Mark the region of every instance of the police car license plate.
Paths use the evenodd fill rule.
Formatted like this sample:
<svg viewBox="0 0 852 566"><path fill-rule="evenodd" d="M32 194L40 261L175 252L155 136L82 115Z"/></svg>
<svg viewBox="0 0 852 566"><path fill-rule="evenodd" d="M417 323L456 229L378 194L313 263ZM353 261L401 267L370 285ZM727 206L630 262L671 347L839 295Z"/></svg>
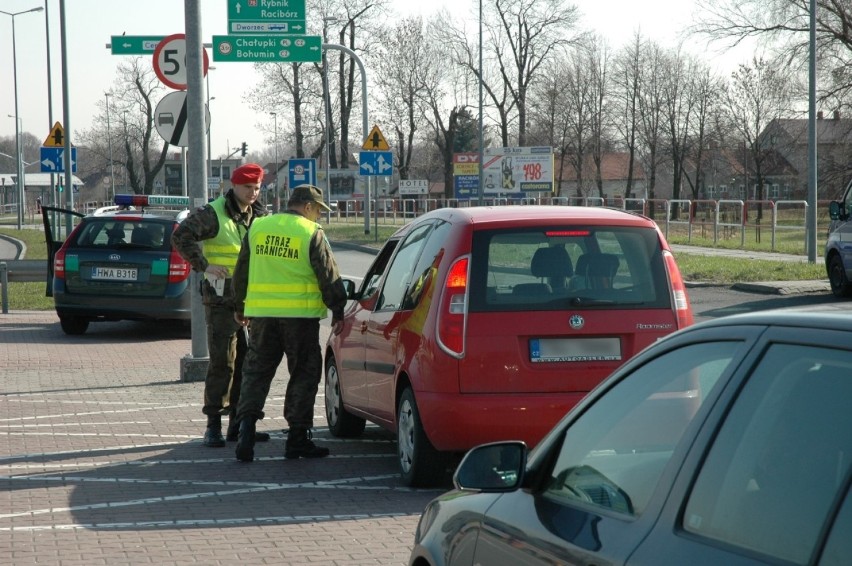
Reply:
<svg viewBox="0 0 852 566"><path fill-rule="evenodd" d="M531 362L572 362L595 361L618 361L622 359L620 339L614 337L607 338L562 338L530 339L529 344Z"/></svg>
<svg viewBox="0 0 852 566"><path fill-rule="evenodd" d="M92 279L107 280L133 281L137 281L137 268L131 268L99 267L94 267L92 273Z"/></svg>

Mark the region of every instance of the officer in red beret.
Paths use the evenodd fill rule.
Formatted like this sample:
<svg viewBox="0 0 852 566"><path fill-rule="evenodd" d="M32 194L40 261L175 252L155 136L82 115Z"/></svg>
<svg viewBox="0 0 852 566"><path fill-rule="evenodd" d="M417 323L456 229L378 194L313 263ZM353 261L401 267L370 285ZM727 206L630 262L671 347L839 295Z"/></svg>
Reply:
<svg viewBox="0 0 852 566"><path fill-rule="evenodd" d="M224 195L191 213L178 227L172 235L172 244L181 256L189 262L194 270L204 274L201 289L203 303L205 307L209 360L204 389L203 412L207 417L207 426L202 443L209 447L224 447L227 441L237 441L239 427L236 416L242 376L241 365L247 349L244 331L234 319L234 304L231 291L231 280L242 241L253 219L266 214L265 207L257 200L264 174L263 168L254 162L237 167L231 174L232 188ZM229 414L228 430L223 438L221 414ZM258 433L256 440L262 441L270 439L268 433Z"/></svg>

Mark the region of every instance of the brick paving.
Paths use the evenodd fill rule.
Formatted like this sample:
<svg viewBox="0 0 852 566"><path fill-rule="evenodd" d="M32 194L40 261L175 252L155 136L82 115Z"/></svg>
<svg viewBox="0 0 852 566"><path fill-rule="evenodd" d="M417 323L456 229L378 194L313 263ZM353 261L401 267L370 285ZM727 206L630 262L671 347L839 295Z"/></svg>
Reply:
<svg viewBox="0 0 852 566"><path fill-rule="evenodd" d="M249 465L234 460L234 442L221 449L204 448L199 441L206 421L201 411L202 383L180 383L180 359L191 352L190 331L177 325L131 322L91 324L85 336L64 336L53 311L0 314L0 564L112 565L117 564L210 564L366 565L406 564L420 511L441 490L414 490L403 487L398 479L393 436L371 425L360 438L343 441L329 436L323 414L322 386L315 410L315 439L331 447L332 456L319 460L284 460L283 455L283 396L288 375L282 367L271 389L266 418L257 428L272 433L272 442L256 445L257 460Z"/></svg>

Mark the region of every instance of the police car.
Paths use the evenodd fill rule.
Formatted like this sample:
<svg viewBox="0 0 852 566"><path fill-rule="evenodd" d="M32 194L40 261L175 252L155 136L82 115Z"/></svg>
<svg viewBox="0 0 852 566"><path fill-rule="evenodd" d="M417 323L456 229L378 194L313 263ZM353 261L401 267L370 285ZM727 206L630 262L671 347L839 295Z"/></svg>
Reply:
<svg viewBox="0 0 852 566"><path fill-rule="evenodd" d="M84 334L91 322L127 320L189 320L191 316L189 285L191 266L172 247L170 239L175 228L189 213L190 197L154 195L115 195L115 205L101 208L89 215L74 214L82 218L64 242L55 242L49 251L49 273L53 280L48 284L63 331L70 335ZM49 209L43 216L48 234L54 234ZM61 218L71 211L59 210Z"/></svg>

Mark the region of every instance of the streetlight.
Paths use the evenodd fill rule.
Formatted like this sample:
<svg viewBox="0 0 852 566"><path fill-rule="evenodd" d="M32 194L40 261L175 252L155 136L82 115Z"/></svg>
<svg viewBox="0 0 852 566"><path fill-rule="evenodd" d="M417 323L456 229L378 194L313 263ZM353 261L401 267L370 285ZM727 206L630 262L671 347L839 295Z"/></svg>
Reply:
<svg viewBox="0 0 852 566"><path fill-rule="evenodd" d="M211 124L207 124L207 165L208 175L212 177L211 142L211 132L212 116L211 119ZM216 98L210 96L209 78L210 74L209 72L217 68L213 66L210 66L206 75L205 74L206 87L205 85L207 101L207 114L210 110L210 102ZM220 189L223 185L223 180L220 180ZM221 170L220 175L221 177Z"/></svg>
<svg viewBox="0 0 852 566"><path fill-rule="evenodd" d="M110 116L110 108L109 101L110 93L105 91L107 125L108 131L108 143L110 162L110 173L112 196L113 202L115 199L115 188L114 165L111 137Z"/></svg>
<svg viewBox="0 0 852 566"><path fill-rule="evenodd" d="M274 142L275 164L276 169L275 174L275 183L274 212L279 212L280 206L279 188L278 176L279 172L278 157L277 123L277 112L269 112L274 118Z"/></svg>
<svg viewBox="0 0 852 566"><path fill-rule="evenodd" d="M128 193L127 180L128 172L129 150L128 152L129 144L127 128L127 115L128 111L124 109L123 114L124 144L125 154L124 160L123 175L123 193Z"/></svg>
<svg viewBox="0 0 852 566"><path fill-rule="evenodd" d="M334 16L323 17L323 40L322 59L324 100L325 108L326 153L325 167L326 173L326 202L331 202L330 183L330 168L331 146L330 117L331 113L330 106L330 95L328 85L328 74L326 50L326 37L328 24L337 22L338 18ZM330 211L326 211L327 222L330 222Z"/></svg>
<svg viewBox="0 0 852 566"><path fill-rule="evenodd" d="M17 171L18 197L18 208L17 229L22 229L24 217L23 204L25 196L24 193L24 184L22 158L22 150L20 140L22 133L21 119L19 117L17 81L16 35L15 34L15 17L26 13L43 11L43 6L13 13L0 10L0 13L10 16L12 20L13 65L13 82L15 109L16 128L18 128L16 134L16 152L18 156Z"/></svg>
<svg viewBox="0 0 852 566"><path fill-rule="evenodd" d="M22 229L24 215L23 212L25 200L25 176L23 154L23 149L21 139L23 129L22 122L22 118L8 114L7 117L12 118L16 120L16 165L17 189L17 228Z"/></svg>

